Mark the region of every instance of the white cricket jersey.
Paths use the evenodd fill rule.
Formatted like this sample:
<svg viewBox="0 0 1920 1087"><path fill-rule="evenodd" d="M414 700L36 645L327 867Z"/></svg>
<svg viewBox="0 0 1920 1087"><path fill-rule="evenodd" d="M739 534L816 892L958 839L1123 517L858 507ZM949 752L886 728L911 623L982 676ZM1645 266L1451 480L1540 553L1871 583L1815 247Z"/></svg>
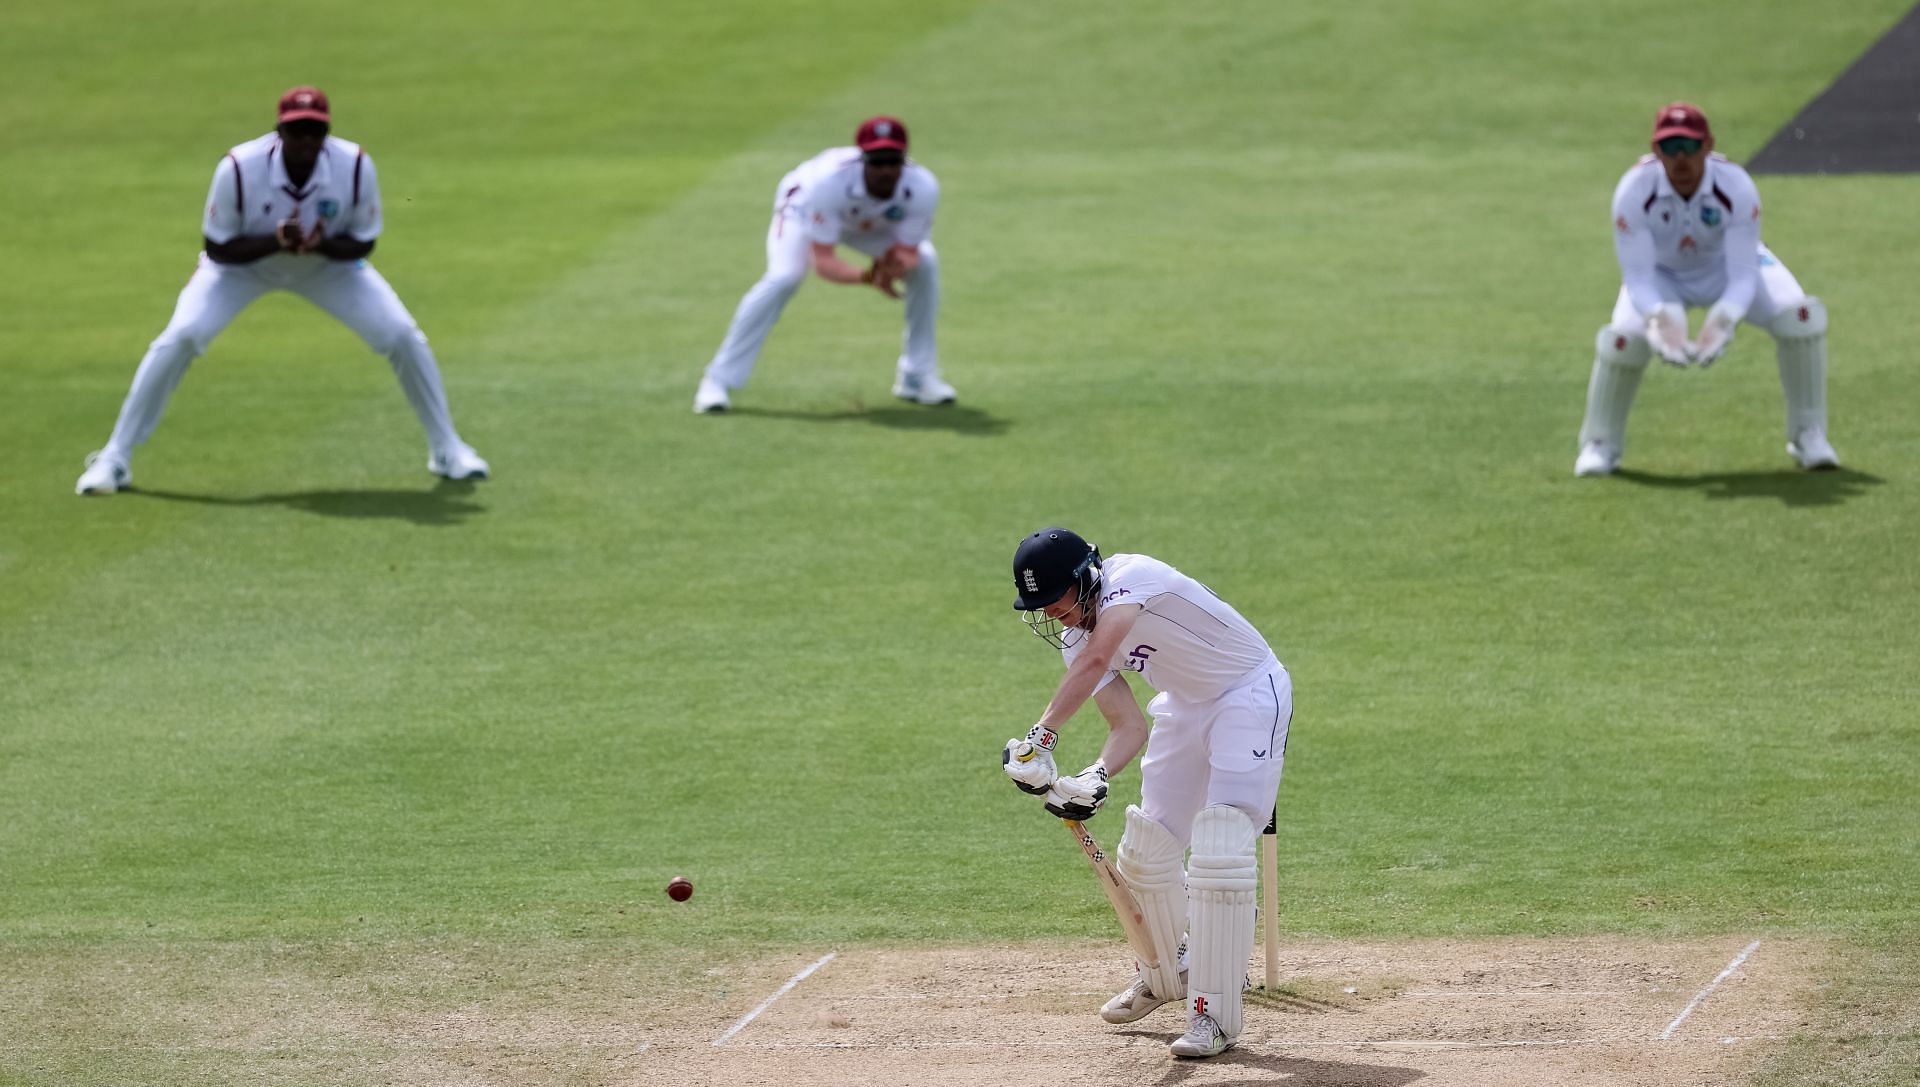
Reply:
<svg viewBox="0 0 1920 1087"><path fill-rule="evenodd" d="M1100 607L1139 604L1143 610L1108 666L1111 672L1101 680L1102 687L1120 670L1139 672L1150 686L1186 703L1206 703L1247 682L1265 667L1278 662L1262 635L1238 612L1201 583L1165 563L1145 555L1117 554L1106 559L1101 569ZM1062 651L1065 661L1070 667L1088 640L1084 637Z"/></svg>
<svg viewBox="0 0 1920 1087"><path fill-rule="evenodd" d="M1647 154L1622 176L1612 203L1616 249L1623 280L1635 308L1646 317L1662 302L1657 277L1669 276L1689 305L1721 304L1739 319L1751 305L1758 282L1760 259L1759 224L1761 208L1756 186L1747 171L1718 154L1709 154L1699 187L1690 199L1676 194L1659 159Z"/></svg>
<svg viewBox="0 0 1920 1087"><path fill-rule="evenodd" d="M372 241L381 234L382 224L378 186L371 158L355 143L329 135L306 185L295 187L287 177L278 134L270 133L235 147L216 165L203 224L203 235L217 244L239 237L273 234L279 221L294 216L308 229L318 221L326 237L346 236L359 241ZM258 263L326 259L281 252L268 255Z"/></svg>
<svg viewBox="0 0 1920 1087"><path fill-rule="evenodd" d="M859 241L883 238L892 244L916 246L928 239L939 198L938 182L929 170L909 158L891 198L879 201L865 191L861 152L854 146L831 148L805 162L783 177L776 195L776 211L798 216L813 243L857 245Z"/></svg>

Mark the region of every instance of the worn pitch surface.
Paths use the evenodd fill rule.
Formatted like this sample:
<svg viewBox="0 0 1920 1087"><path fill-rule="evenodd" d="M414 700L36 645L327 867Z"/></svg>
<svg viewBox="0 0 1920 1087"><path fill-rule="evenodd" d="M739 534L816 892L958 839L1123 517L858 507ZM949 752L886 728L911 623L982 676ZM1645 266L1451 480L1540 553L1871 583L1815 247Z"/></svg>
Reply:
<svg viewBox="0 0 1920 1087"><path fill-rule="evenodd" d="M1606 938L1286 944L1276 987L1250 992L1242 1045L1212 1062L1173 1061L1165 1048L1184 1024L1178 1004L1165 1006L1134 1025L1105 1025L1096 1009L1129 975L1123 947L1111 944L795 952L661 974L649 957L606 945L552 948L504 958L480 944L201 948L192 956L114 952L68 961L58 982L37 969L0 987L0 1000L64 1032L6 1039L10 1065L53 1075L76 1062L119 1069L131 1083L165 1071L207 1083L456 1084L774 1084L786 1087L904 1083L1044 1087L1067 1084L1306 1084L1347 1087L1686 1087L1737 1082L1786 1035L1800 1028L1827 966L1823 947L1807 939L1733 935L1680 942Z"/></svg>

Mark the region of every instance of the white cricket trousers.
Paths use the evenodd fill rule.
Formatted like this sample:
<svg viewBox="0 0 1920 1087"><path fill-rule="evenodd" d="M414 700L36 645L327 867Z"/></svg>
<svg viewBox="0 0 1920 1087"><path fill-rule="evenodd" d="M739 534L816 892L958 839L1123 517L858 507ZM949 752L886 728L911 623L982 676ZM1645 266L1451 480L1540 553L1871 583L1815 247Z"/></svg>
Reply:
<svg viewBox="0 0 1920 1087"><path fill-rule="evenodd" d="M767 271L740 301L724 339L704 374L728 389L739 389L748 380L762 347L787 304L805 281L812 265L812 248L799 209L784 205L776 208L766 237ZM919 245L920 264L902 283L905 297L905 330L898 372L918 376L937 375L935 328L940 296L938 256L930 240ZM842 242L874 259L884 254L893 243L886 235L860 235Z"/></svg>
<svg viewBox="0 0 1920 1087"><path fill-rule="evenodd" d="M172 319L142 358L105 451L126 458L154 431L170 397L190 364L245 307L269 291L284 289L300 295L345 324L378 353L388 359L435 452L461 444L452 423L437 364L425 336L390 285L366 260L335 261L312 255L275 254L248 265L222 265L202 253L197 268L179 296Z"/></svg>
<svg viewBox="0 0 1920 1087"><path fill-rule="evenodd" d="M1204 807L1227 804L1245 813L1257 831L1265 827L1272 815L1282 771L1292 710L1291 678L1285 667L1275 661L1211 703L1182 703L1163 691L1147 707L1153 721L1141 767L1141 808L1184 846L1190 843L1196 817Z"/></svg>

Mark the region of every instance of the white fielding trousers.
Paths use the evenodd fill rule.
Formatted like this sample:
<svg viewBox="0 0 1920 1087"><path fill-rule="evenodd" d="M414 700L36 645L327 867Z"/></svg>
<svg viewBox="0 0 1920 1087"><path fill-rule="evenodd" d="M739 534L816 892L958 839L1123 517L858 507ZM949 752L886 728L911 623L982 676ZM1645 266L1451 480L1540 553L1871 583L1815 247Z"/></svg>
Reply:
<svg viewBox="0 0 1920 1087"><path fill-rule="evenodd" d="M1258 831L1271 819L1281 777L1292 708L1290 673L1276 661L1240 686L1208 703L1182 703L1162 691L1147 706L1153 722L1141 768L1141 806L1145 814L1161 824L1182 846L1190 845L1196 816L1208 805L1230 805L1245 814Z"/></svg>
<svg viewBox="0 0 1920 1087"><path fill-rule="evenodd" d="M738 389L747 382L762 347L787 304L806 279L812 267L812 245L798 209L786 206L776 208L766 238L767 270L741 300L722 343L704 374L728 389ZM902 283L905 299L905 330L898 372L920 376L938 375L935 330L940 294L938 256L930 240L917 246L921 263ZM888 235L865 234L842 240L844 244L876 259L893 245Z"/></svg>
<svg viewBox="0 0 1920 1087"><path fill-rule="evenodd" d="M105 451L124 459L155 430L170 397L190 364L239 313L260 296L275 290L288 290L305 298L353 330L376 352L388 359L435 452L462 444L453 426L437 364L425 336L390 285L365 260L335 261L314 255L275 254L248 265L223 265L202 254L194 274L180 293L172 319L141 360Z"/></svg>

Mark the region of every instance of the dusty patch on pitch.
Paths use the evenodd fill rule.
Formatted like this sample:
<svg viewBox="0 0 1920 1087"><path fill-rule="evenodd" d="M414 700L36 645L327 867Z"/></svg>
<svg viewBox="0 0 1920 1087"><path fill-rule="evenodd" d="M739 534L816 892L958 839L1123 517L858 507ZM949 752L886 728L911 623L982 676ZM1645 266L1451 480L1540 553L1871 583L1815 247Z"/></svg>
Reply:
<svg viewBox="0 0 1920 1087"><path fill-rule="evenodd" d="M1078 1083L1240 1084L1265 1082L1350 1087L1542 1087L1685 1087L1737 1081L1774 1042L1801 1023L1799 998L1808 992L1822 953L1809 941L1767 940L1705 997L1693 1002L1751 941L1729 938L1681 943L1603 939L1288 945L1278 986L1249 994L1246 1031L1239 1048L1209 1063L1175 1062L1164 1049L1182 1026L1178 1006L1168 1006L1136 1024L1114 1028L1097 1020L1097 1007L1126 977L1126 965L1113 954L1061 948L843 953L738 1029L721 1046L660 1044L655 1072L692 1076L694 1082L778 1082L789 1085L927 1082L1021 1087Z"/></svg>
<svg viewBox="0 0 1920 1087"><path fill-rule="evenodd" d="M804 951L742 961L684 956L666 965L615 940L504 946L469 942L306 946L261 944L39 952L0 963L0 1074L31 1082L516 1084L777 1084L781 1087L917 1083L1019 1087L1138 1082L1164 1085L1276 1083L1326 1087L1691 1086L1733 1082L1791 1028L1824 955L1813 941L1769 939L1689 1012L1681 1014L1751 940L1732 937L1680 943L1607 939L1286 944L1277 988L1250 993L1243 1045L1212 1063L1174 1063L1164 1048L1181 1026L1177 1005L1123 1028L1100 1023L1095 1011L1128 971L1118 946L1044 945L985 949Z"/></svg>

